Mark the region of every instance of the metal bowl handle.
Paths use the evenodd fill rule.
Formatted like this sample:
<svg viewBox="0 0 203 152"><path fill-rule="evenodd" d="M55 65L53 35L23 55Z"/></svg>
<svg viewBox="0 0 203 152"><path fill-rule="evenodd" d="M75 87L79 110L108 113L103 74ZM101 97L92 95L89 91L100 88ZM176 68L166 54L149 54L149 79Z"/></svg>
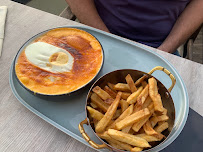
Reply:
<svg viewBox="0 0 203 152"><path fill-rule="evenodd" d="M85 140L93 147L97 149L107 148L111 150L112 149L105 144L100 145L91 140L90 138L85 131L83 126L84 124L88 125L88 123L87 118L81 122L80 123L78 127L79 127L79 130Z"/></svg>
<svg viewBox="0 0 203 152"><path fill-rule="evenodd" d="M168 90L170 93L173 88L176 82L176 80L172 73L165 68L160 66L158 66L154 68L147 74L150 74L151 75L154 71L159 70L164 72L165 73L171 78L172 84Z"/></svg>

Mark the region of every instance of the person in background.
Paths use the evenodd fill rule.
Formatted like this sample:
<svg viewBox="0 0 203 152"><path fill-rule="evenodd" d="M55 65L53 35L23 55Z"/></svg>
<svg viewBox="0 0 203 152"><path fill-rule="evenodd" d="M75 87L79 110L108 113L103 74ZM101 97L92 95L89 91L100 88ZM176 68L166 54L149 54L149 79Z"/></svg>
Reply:
<svg viewBox="0 0 203 152"><path fill-rule="evenodd" d="M185 42L199 27L203 22L203 0L66 0L72 11L74 13L81 23L91 26L104 31L108 32L139 42L159 49L166 52L171 53L178 55L177 48Z"/></svg>

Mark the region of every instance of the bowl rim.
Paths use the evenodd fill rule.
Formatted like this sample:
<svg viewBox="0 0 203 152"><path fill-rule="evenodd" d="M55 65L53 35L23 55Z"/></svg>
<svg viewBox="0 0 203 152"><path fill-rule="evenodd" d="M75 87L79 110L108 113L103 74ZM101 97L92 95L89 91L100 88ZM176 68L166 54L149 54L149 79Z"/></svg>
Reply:
<svg viewBox="0 0 203 152"><path fill-rule="evenodd" d="M57 27L48 29L40 32L36 34L30 38L25 42L23 44L20 48L16 54L14 58L14 62L13 66L14 70L14 74L17 80L20 84L22 86L27 90L30 92L36 94L34 95L47 96L57 96L70 95L80 90L85 87L93 81L97 77L101 70L104 64L105 55L104 54L104 50L102 45L100 41L92 34L88 32L83 30L76 27L60 26L62 27ZM61 28L75 29L83 31L89 34L95 38L99 43L101 47L102 61L100 67L98 71L93 78L86 83L75 90L72 91L67 93L55 94L45 94L37 92L35 92L26 87L18 78L16 72L15 68L16 64L21 52L30 44L36 39L46 33L52 30L56 29L60 29Z"/></svg>

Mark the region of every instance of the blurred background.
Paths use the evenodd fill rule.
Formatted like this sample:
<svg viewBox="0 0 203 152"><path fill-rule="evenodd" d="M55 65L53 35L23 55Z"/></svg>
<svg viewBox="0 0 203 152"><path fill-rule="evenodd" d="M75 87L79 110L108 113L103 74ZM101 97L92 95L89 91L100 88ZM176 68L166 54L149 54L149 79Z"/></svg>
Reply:
<svg viewBox="0 0 203 152"><path fill-rule="evenodd" d="M60 15L63 17L67 18L67 16L70 16L66 14L68 14L72 12L66 10L68 5L67 4L65 0L11 0L28 6L47 12L48 12L52 14L59 15L62 13L66 12L65 15ZM199 63L203 64L203 29L202 27L200 31L197 36L198 37L196 37L192 47L192 56L191 60Z"/></svg>
<svg viewBox="0 0 203 152"><path fill-rule="evenodd" d="M67 4L65 0L11 0L22 4L24 4L28 6L36 8L40 10L42 10L46 12L53 13L51 14L59 15L67 6Z"/></svg>

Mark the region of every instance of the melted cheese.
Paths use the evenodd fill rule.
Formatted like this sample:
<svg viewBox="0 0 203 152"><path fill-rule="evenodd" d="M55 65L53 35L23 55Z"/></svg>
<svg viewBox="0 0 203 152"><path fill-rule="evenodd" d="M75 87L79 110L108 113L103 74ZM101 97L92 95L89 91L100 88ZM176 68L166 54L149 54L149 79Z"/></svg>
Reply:
<svg viewBox="0 0 203 152"><path fill-rule="evenodd" d="M15 71L16 69L16 75L23 85L34 92L42 94L47 94L52 95L63 94L71 92L80 88L86 84L93 79L100 69L102 64L103 58L102 48L100 44L93 36L88 33L81 30L70 28L60 28L58 29L51 30L43 35L36 39L33 43L42 42L49 44L56 47L67 51L74 59L73 65L71 70L67 71L50 71L39 66L28 59L25 50L21 52L16 64ZM65 55L60 53L60 55L52 53L52 54L49 58L49 63L53 64L47 64L46 67L52 66L52 65L57 65L66 64L69 59L70 61L69 55L67 59ZM62 51L58 51L61 52L65 53Z"/></svg>

